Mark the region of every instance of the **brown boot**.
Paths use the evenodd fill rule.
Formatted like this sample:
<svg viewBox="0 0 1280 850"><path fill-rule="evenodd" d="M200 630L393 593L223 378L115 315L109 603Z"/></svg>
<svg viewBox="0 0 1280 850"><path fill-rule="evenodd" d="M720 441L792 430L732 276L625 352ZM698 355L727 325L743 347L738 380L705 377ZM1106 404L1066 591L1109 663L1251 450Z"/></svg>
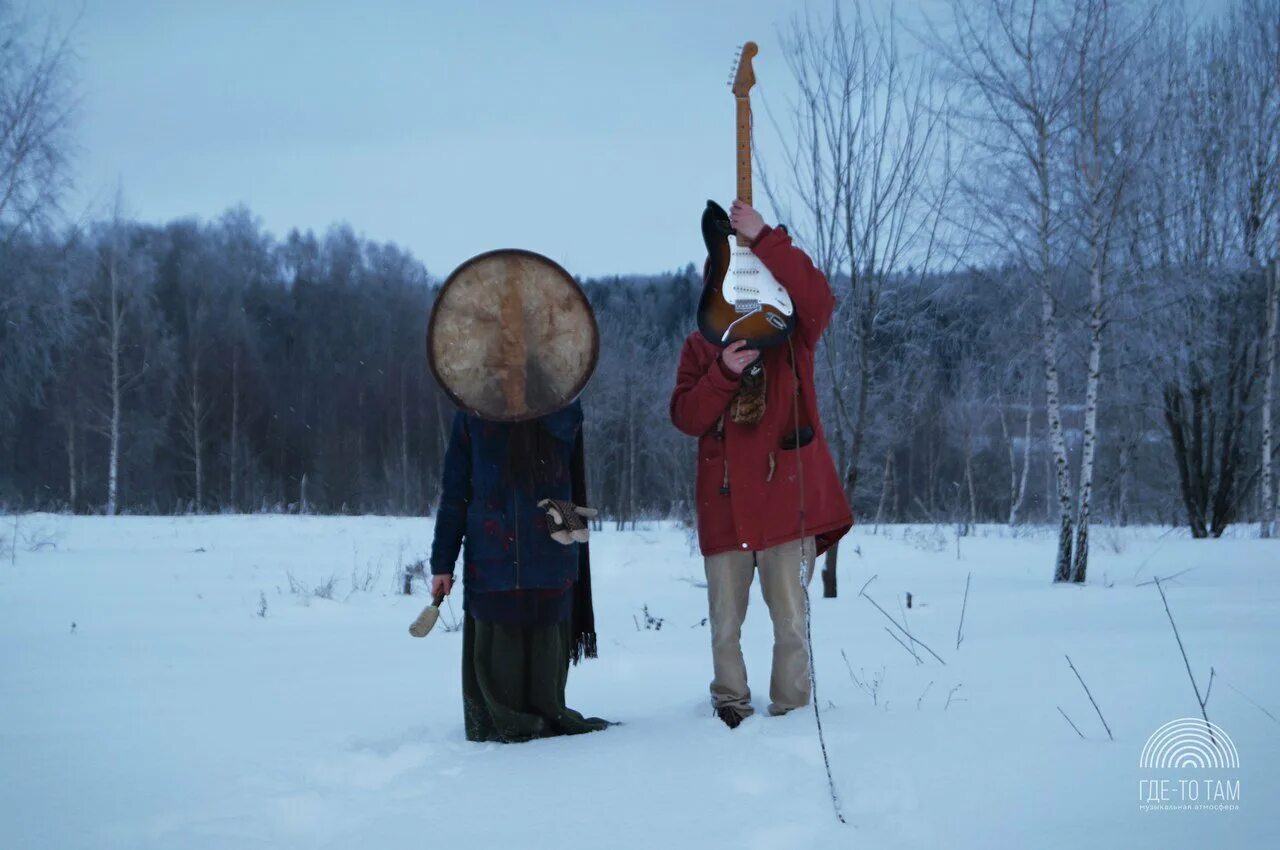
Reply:
<svg viewBox="0 0 1280 850"><path fill-rule="evenodd" d="M748 715L748 714L732 706L722 706L715 709L716 716L731 729L736 729Z"/></svg>

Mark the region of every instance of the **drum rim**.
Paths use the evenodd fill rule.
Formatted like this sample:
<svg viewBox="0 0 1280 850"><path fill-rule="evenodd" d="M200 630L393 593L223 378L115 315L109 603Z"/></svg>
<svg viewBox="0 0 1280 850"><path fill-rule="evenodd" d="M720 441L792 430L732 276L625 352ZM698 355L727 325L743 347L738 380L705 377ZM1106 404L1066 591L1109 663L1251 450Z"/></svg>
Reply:
<svg viewBox="0 0 1280 850"><path fill-rule="evenodd" d="M536 419L563 409L579 397L593 376L598 364L600 345L600 331L593 309L582 286L563 266L545 255L524 248L499 248L480 253L466 260L453 270L436 293L428 320L425 339L427 365L438 385L457 408L479 418L490 421L511 423ZM568 282L585 308L590 321L591 335L590 367L584 373L563 405L555 410L520 416L490 416L464 402L441 377L433 352L432 342L443 294L460 275L475 264L498 255L525 257L540 261Z"/></svg>

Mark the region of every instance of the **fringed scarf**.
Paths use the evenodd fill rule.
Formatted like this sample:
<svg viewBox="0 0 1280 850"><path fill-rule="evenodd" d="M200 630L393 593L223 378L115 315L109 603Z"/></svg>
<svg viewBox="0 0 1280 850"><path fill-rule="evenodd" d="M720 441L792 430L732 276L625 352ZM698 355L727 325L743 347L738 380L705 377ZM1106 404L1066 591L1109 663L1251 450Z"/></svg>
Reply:
<svg viewBox="0 0 1280 850"><path fill-rule="evenodd" d="M554 439L538 419L512 424L508 444L508 466L514 481L524 482L534 493L541 492L543 486L562 479L563 468L558 462ZM596 658L598 649L595 628L590 576L588 543L578 543L578 580L574 583L572 600L570 658L575 664L584 658ZM576 438L569 469L573 503L580 506L588 506L585 473L585 454L582 434L580 430Z"/></svg>
<svg viewBox="0 0 1280 850"><path fill-rule="evenodd" d="M597 636L595 628L590 575L589 543L578 543L579 561L578 579L574 586L574 594L571 625L570 659L575 665L584 658L598 658ZM573 502L584 507L589 504L586 491L584 441L580 431L575 441L571 466Z"/></svg>
<svg viewBox="0 0 1280 850"><path fill-rule="evenodd" d="M730 401L729 417L734 423L742 425L753 425L760 422L765 412L766 388L765 371L762 360L758 360L746 369L740 378L738 387Z"/></svg>

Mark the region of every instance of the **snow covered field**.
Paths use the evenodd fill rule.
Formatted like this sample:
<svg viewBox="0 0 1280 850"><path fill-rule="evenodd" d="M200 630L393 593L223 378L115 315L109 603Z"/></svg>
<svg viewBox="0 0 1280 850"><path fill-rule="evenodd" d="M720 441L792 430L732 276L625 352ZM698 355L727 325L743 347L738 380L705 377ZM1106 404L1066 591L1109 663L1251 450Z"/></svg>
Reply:
<svg viewBox="0 0 1280 850"><path fill-rule="evenodd" d="M772 720L761 712L732 733L710 715L705 697L711 661L700 562L682 529L663 525L592 538L601 657L571 672L570 705L626 724L596 735L511 746L468 744L462 737L459 672L460 634L440 628L423 641L405 631L425 600L395 594L397 563L426 554L430 519L284 517L108 518L22 516L16 557L0 561L0 846L7 848L563 848L1014 848L1273 847L1280 832L1280 721L1280 615L1280 543L1245 538L1198 542L1170 529L1096 529L1088 587L1051 587L1052 534L985 527L957 542L951 527L856 528L845 548L839 600L814 599L814 640L824 727L848 826L833 818L811 710ZM1239 749L1239 770L1186 772L1240 783L1230 811L1141 811L1139 756L1149 735L1166 722L1200 713L1157 589L1141 582L1189 569L1166 589L1201 690L1216 667L1208 711ZM759 709L767 702L770 623L756 590L743 639ZM890 622L857 591L875 573L867 593L900 621L902 594L915 594L906 624L946 665L919 649L920 665L885 631ZM1068 652L1116 736L1111 742L1066 660ZM966 574L972 579L960 650L955 645ZM644 628L644 605L662 628ZM332 600L314 595L332 578Z"/></svg>

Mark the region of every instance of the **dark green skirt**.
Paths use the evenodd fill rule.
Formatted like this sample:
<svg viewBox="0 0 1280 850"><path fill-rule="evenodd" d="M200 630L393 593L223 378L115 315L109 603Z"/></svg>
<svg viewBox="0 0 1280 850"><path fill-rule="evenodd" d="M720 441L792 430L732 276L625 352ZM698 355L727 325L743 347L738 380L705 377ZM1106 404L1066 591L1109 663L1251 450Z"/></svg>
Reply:
<svg viewBox="0 0 1280 850"><path fill-rule="evenodd" d="M571 623L569 619L547 626L525 626L479 621L467 614L465 618L462 653L464 718L467 740L513 742L566 734L580 734L604 729L610 723L599 718L588 718L565 706L565 691L569 666Z"/></svg>

